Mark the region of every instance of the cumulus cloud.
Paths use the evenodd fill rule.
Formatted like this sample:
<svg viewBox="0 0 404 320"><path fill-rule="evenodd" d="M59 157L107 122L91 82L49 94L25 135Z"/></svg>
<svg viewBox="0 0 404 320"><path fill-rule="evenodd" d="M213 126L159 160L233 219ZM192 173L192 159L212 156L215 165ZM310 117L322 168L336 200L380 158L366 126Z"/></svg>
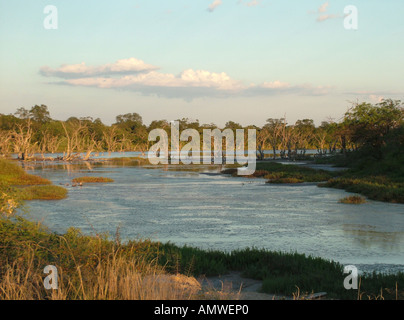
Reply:
<svg viewBox="0 0 404 320"><path fill-rule="evenodd" d="M119 60L114 63L98 66L88 66L83 62L79 64L66 65L66 64L56 69L53 69L47 66L45 66L40 69L40 73L44 76L51 77L56 77L69 79L70 78L86 77L103 76L108 76L129 74L138 73L143 73L158 69L157 67L145 63L141 60L134 58L127 59L123 59Z"/></svg>
<svg viewBox="0 0 404 320"><path fill-rule="evenodd" d="M328 87L319 87L308 85L294 85L278 80L265 82L261 84L254 84L246 85L241 81L231 78L226 72L214 72L203 70L186 69L178 74L164 73L158 71L158 67L147 64L140 60L133 58L129 58L112 63L90 68L84 63L79 64L63 65L59 68L55 69L47 67L41 67L40 72L43 76L61 78L59 82L51 82L55 84L86 87L93 87L105 89L117 89L134 91L146 95L154 95L168 97L182 98L189 100L198 97L221 97L282 94L304 94L318 95L328 93Z"/></svg>
<svg viewBox="0 0 404 320"><path fill-rule="evenodd" d="M187 69L178 75L160 73L155 71L147 73L135 75L130 75L119 78L108 78L104 77L69 79L65 80L66 84L85 86L92 86L102 88L134 88L139 87L174 88L187 88L191 87L210 88L217 90L232 91L239 90L243 86L238 82L233 80L225 73L213 73L208 71Z"/></svg>
<svg viewBox="0 0 404 320"><path fill-rule="evenodd" d="M222 0L215 0L209 5L207 10L210 12L212 12L218 7L221 5L222 5Z"/></svg>

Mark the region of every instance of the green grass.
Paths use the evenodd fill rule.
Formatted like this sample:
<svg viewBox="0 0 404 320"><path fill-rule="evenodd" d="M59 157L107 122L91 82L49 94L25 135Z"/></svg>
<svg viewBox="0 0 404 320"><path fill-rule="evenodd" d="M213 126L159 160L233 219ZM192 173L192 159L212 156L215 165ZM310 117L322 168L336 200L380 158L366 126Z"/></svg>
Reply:
<svg viewBox="0 0 404 320"><path fill-rule="evenodd" d="M9 185L23 186L28 185L48 185L52 183L48 180L38 176L27 174L22 168L8 160L0 159L0 181Z"/></svg>
<svg viewBox="0 0 404 320"><path fill-rule="evenodd" d="M354 193L358 193L365 196L370 199L379 201L397 203L404 203L404 183L399 183L391 181L388 177L366 177L365 178L343 177L332 179L325 183L318 185L322 187L329 187L341 189Z"/></svg>
<svg viewBox="0 0 404 320"><path fill-rule="evenodd" d="M328 163L349 168L349 170L344 171L340 176L330 180L320 186L343 189L349 192L358 193L370 199L379 201L397 203L404 203L404 151L402 143L399 145L388 143L382 148L382 153L376 153L367 147L354 152L349 152L345 155L340 154L326 159Z"/></svg>
<svg viewBox="0 0 404 320"><path fill-rule="evenodd" d="M304 181L304 180L296 178L277 178L273 179L269 178L267 182L266 180L266 183L275 184L290 184L303 183Z"/></svg>
<svg viewBox="0 0 404 320"><path fill-rule="evenodd" d="M125 166L134 166L151 165L148 158L136 157L118 157L116 158L111 158L106 160L109 164Z"/></svg>
<svg viewBox="0 0 404 320"><path fill-rule="evenodd" d="M71 181L74 183L105 183L114 182L114 180L110 178L102 177L96 177L84 176L86 177L81 177L75 178Z"/></svg>
<svg viewBox="0 0 404 320"><path fill-rule="evenodd" d="M259 162L256 166L256 170L254 174L249 176L243 176L249 178L262 178L266 179L268 183L290 183L313 182L320 182L327 181L337 175L337 173L323 170L319 170L298 165L286 165L278 163L272 162ZM237 176L237 168L227 168L221 172L224 174L229 174L233 176Z"/></svg>
<svg viewBox="0 0 404 320"><path fill-rule="evenodd" d="M15 163L11 161L0 159L0 196L1 194L0 205L1 208L10 208L8 201L13 201L16 206L15 208L22 204L24 200L59 200L67 197L67 190L62 187L52 185L51 181L38 176L32 175L27 173Z"/></svg>
<svg viewBox="0 0 404 320"><path fill-rule="evenodd" d="M53 185L47 185L43 186L33 186L25 187L20 189L20 196L22 200L60 200L66 198L68 193L66 189L62 187Z"/></svg>

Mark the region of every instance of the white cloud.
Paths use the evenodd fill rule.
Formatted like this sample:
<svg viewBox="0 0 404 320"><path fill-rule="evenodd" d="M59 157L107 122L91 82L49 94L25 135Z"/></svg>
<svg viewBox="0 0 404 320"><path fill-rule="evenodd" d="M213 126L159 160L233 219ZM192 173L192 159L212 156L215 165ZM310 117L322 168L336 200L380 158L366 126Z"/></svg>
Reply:
<svg viewBox="0 0 404 320"><path fill-rule="evenodd" d="M328 87L306 85L295 85L277 80L264 82L259 85L254 84L246 85L240 81L232 78L225 72L212 72L204 70L187 69L176 75L157 71L157 67L149 65L138 59L131 58L120 60L114 63L95 67L89 67L84 63L78 64L64 65L56 69L52 69L48 67L42 67L40 71L42 75L47 77L51 76L63 79L53 84L100 88L105 89L118 89L134 91L146 95L155 95L169 97L183 98L187 100L197 97L220 97L241 96L287 94L320 95L328 93Z"/></svg>
<svg viewBox="0 0 404 320"><path fill-rule="evenodd" d="M369 96L370 100L374 103L378 103L382 102L385 98L386 97L372 94L370 95Z"/></svg>
<svg viewBox="0 0 404 320"><path fill-rule="evenodd" d="M157 67L144 63L143 61L135 58L131 58L127 59L123 59L119 60L114 63L98 66L92 67L88 66L83 62L79 64L67 65L62 65L60 68L54 69L45 66L40 69L40 73L45 76L52 77L51 76L69 79L67 78L87 77L100 76L102 75L107 76L127 74L134 73L140 73L149 72L158 69Z"/></svg>
<svg viewBox="0 0 404 320"><path fill-rule="evenodd" d="M65 81L67 84L84 86L93 86L103 88L120 88L141 86L148 87L184 88L191 87L212 88L217 90L232 91L238 90L242 88L242 85L238 82L232 79L225 73L213 73L208 71L188 69L176 76L172 74L166 74L153 71L146 73L135 75L130 75L119 78L102 77L69 79Z"/></svg>
<svg viewBox="0 0 404 320"><path fill-rule="evenodd" d="M265 82L260 86L264 88L275 89L284 89L289 88L292 86L288 83L279 81L275 81L271 82Z"/></svg>
<svg viewBox="0 0 404 320"><path fill-rule="evenodd" d="M210 12L213 12L218 6L222 5L222 0L215 0L209 5L207 10Z"/></svg>

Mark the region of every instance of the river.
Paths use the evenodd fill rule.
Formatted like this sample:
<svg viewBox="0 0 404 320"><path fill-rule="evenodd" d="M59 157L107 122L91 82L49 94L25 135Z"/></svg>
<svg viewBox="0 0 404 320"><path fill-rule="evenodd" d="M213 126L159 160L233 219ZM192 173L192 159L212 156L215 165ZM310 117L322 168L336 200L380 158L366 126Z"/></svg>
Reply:
<svg viewBox="0 0 404 320"><path fill-rule="evenodd" d="M107 232L113 237L118 227L121 240L148 238L153 240L197 247L204 249L232 250L248 247L303 253L357 266L360 271L376 271L389 272L404 271L404 205L372 201L359 205L342 204L337 201L350 194L342 190L318 187L314 184L280 185L265 184L265 179L238 178L221 175L209 174L208 168L203 172L173 171L166 168L153 169L107 165L79 165L52 162L44 164L28 165L27 172L50 179L55 185L68 184L68 199L56 201L31 201L27 203L29 219L41 221L53 231L64 232L70 226L76 227L89 234ZM87 184L82 187L71 187L71 179L84 175L109 177L116 181L109 184Z"/></svg>

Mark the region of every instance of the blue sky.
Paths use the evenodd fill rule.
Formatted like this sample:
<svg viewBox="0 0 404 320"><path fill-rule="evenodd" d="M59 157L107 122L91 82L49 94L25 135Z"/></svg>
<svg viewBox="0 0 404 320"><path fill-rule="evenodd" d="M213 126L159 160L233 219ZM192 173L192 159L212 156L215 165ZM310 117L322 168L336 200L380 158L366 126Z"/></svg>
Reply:
<svg viewBox="0 0 404 320"><path fill-rule="evenodd" d="M146 124L155 119L174 119L186 117L221 126L228 120L249 124L263 125L267 118L286 117L290 123L303 118L313 118L317 124L329 117L338 120L350 105L350 101L366 101L376 103L383 98L404 99L404 19L404 2L400 0L381 1L377 0L284 1L278 0L151 0L126 1L89 0L83 1L0 0L0 113L13 113L19 107L29 108L36 104L47 104L53 118L64 119L73 115L99 117L107 124L114 122L116 115L131 112L139 112ZM358 8L358 30L345 30L344 25L344 7L352 4ZM44 29L44 7L50 4L58 9L58 29L50 30Z"/></svg>

